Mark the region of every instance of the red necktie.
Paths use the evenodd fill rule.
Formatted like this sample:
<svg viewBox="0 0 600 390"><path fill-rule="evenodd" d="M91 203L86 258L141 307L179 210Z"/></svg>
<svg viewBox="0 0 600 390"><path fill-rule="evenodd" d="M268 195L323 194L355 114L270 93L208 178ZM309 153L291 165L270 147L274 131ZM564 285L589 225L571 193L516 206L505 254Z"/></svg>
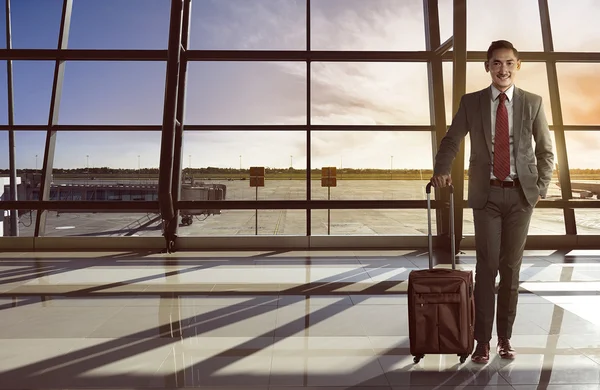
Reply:
<svg viewBox="0 0 600 390"><path fill-rule="evenodd" d="M510 161L509 130L508 112L505 103L507 97L503 92L499 96L499 102L496 115L495 135L494 146L494 161L493 172L495 177L501 181L505 180L510 173Z"/></svg>

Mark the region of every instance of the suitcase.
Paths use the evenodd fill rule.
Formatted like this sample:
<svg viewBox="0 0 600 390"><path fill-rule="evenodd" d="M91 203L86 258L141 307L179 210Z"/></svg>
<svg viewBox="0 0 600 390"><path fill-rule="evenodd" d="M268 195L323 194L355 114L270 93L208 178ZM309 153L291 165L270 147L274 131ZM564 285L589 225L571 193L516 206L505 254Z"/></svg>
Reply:
<svg viewBox="0 0 600 390"><path fill-rule="evenodd" d="M414 363L418 363L426 354L457 354L460 358L460 362L464 363L473 350L474 344L474 317L473 276L472 271L456 270L455 252L454 215L454 189L450 185L450 222L452 269L434 269L432 255L431 202L431 190L432 184L428 183L426 187L427 199L429 269L412 271L409 275L408 288L408 308L410 347L410 352L414 357Z"/></svg>

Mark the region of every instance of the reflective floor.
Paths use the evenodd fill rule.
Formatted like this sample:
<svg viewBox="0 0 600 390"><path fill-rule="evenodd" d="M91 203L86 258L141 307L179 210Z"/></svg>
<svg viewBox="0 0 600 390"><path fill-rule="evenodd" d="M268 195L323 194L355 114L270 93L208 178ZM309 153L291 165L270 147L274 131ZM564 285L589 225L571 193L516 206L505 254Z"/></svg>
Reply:
<svg viewBox="0 0 600 390"><path fill-rule="evenodd" d="M600 251L528 251L522 268L519 307L512 342L519 356L513 362L502 361L493 354L489 365L460 364L456 355L429 355L415 365L409 352L407 315L406 280L411 270L427 267L427 253L415 251L295 251L257 252L183 252L170 255L146 253L0 253L0 389L142 389L146 388L327 389L600 389L600 264ZM459 268L474 269L474 254L461 254Z"/></svg>

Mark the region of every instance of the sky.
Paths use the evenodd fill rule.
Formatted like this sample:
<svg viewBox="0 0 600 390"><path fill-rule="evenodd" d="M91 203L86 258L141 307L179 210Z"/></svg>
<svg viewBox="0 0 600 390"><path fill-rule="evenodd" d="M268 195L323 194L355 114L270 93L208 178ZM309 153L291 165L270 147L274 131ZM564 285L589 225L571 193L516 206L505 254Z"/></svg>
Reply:
<svg viewBox="0 0 600 390"><path fill-rule="evenodd" d="M185 124L275 124L306 124L306 64L288 62L194 62L189 65ZM429 125L427 68L425 63L312 63L312 124L390 124ZM67 63L59 116L59 124L145 124L160 125L162 121L166 63L162 62L72 62ZM306 0L193 0L190 49L306 50ZM422 0L311 0L312 50L425 50ZM170 0L74 0L69 49L167 49ZM253 166L306 168L306 133L289 131L239 132L189 132L184 135L183 166L236 168ZM312 132L312 167L331 166L351 168L432 168L430 133L370 131L366 132ZM54 168L107 166L117 168L158 167L160 156L160 132L85 132L58 132ZM467 50L486 50L491 40L508 39L521 51L541 51L543 47L537 0L505 0L501 8L492 0L468 0ZM600 3L596 0L549 0L554 44L556 51L600 51ZM600 125L600 100L594 86L600 85L600 64L557 64L564 123L572 125ZM15 124L47 125L54 65L53 61L14 61ZM56 48L63 0L12 0L12 43L14 48ZM596 153L600 145L600 132L568 132L566 136L570 168L600 168ZM20 131L16 133L17 168L41 168L46 132ZM545 64L524 63L516 85L543 96L547 118L552 120ZM490 79L481 62L467 64L467 93L487 87ZM452 0L439 0L442 43L452 35ZM443 64L447 123L451 122L452 63ZM6 76L0 80L0 123L7 124ZM8 132L0 130L0 168L8 168ZM5 45L4 10L1 6L0 41ZM6 74L6 63L0 63L0 75Z"/></svg>

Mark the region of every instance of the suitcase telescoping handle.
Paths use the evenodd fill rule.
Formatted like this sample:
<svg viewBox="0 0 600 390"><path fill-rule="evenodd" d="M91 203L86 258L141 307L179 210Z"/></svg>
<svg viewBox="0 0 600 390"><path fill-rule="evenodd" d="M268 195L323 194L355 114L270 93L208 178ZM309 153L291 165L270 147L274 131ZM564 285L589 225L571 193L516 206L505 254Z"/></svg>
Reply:
<svg viewBox="0 0 600 390"><path fill-rule="evenodd" d="M433 256L432 229L431 204L431 189L433 185L430 181L426 186L427 202L428 232L428 239L429 261L429 269L433 269ZM449 186L450 193L449 214L450 235L451 249L452 269L456 269L455 254L455 243L454 220L454 188L451 183Z"/></svg>

